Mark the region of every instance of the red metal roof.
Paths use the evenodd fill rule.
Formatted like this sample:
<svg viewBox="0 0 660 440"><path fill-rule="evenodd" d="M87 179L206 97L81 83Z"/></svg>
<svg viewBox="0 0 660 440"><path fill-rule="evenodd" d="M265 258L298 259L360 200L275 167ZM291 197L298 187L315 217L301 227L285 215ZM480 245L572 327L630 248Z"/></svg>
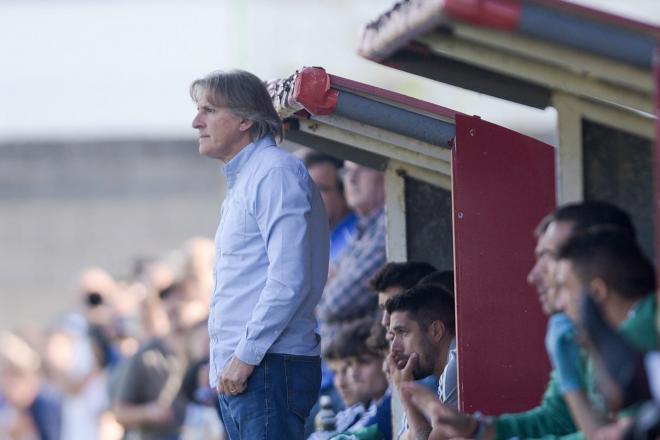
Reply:
<svg viewBox="0 0 660 440"><path fill-rule="evenodd" d="M303 109L314 115L325 115L332 114L335 110L338 97L342 90L357 92L363 96L377 100L384 100L413 110L417 110L446 119L453 120L458 112L448 108L368 84L329 74L322 67L304 67L288 78L269 81L267 85L273 101L280 116L284 117L294 114L304 115L299 113Z"/></svg>

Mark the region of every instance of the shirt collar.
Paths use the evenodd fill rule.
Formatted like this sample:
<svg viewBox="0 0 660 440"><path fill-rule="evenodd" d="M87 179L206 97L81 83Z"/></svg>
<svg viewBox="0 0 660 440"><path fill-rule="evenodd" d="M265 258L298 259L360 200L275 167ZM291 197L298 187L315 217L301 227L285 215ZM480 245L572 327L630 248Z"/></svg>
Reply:
<svg viewBox="0 0 660 440"><path fill-rule="evenodd" d="M619 328L623 328L630 322L634 319L640 309L647 303L653 301L654 297L654 293L651 293L635 302L629 310L625 320L620 324Z"/></svg>
<svg viewBox="0 0 660 440"><path fill-rule="evenodd" d="M346 227L350 227L357 222L357 217L355 213L353 212L349 212L346 216L341 219L339 223L335 226L334 230L339 230Z"/></svg>
<svg viewBox="0 0 660 440"><path fill-rule="evenodd" d="M267 135L256 141L249 144L239 151L240 152L228 162L221 167L222 172L227 176L227 182L229 187L233 186L233 183L243 167L249 160L255 151L260 150L268 146L275 145L275 141L271 136Z"/></svg>

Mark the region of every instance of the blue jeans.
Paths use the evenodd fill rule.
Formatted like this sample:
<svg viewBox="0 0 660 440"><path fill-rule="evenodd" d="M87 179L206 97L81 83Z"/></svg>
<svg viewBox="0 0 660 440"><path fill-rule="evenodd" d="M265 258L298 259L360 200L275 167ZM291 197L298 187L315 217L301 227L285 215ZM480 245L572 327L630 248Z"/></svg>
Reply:
<svg viewBox="0 0 660 440"><path fill-rule="evenodd" d="M267 354L248 379L246 391L236 396L220 395L220 404L223 422L230 440L273 440L278 439L295 440L304 438L304 425L310 410L318 398L321 380L320 357L301 356L281 354Z"/></svg>

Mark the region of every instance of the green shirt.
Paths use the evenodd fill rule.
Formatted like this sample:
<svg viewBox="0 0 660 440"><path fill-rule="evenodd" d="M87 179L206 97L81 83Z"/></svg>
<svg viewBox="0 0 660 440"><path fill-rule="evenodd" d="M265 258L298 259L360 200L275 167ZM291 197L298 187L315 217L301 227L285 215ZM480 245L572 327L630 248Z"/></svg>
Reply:
<svg viewBox="0 0 660 440"><path fill-rule="evenodd" d="M495 419L496 436L498 440L514 437L523 438L541 438L548 439L561 437L566 440L580 439L584 437L577 429L561 393L556 378L556 371L551 371L550 379L540 406L526 412L513 414L505 414ZM634 346L639 350L645 352L656 349L657 341L655 324L656 318L656 297L652 294L642 298L631 311L629 316L619 327L619 332ZM603 408L603 400L596 391L593 369L590 361L584 371L583 381L587 386L587 393L592 403L599 408ZM632 416L638 408L633 407L618 413L622 416Z"/></svg>

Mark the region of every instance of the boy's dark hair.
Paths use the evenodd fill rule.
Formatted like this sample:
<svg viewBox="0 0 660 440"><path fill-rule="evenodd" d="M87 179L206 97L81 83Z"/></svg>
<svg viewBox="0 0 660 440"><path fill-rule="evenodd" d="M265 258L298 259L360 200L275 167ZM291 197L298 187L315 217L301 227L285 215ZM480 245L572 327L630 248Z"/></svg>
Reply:
<svg viewBox="0 0 660 440"><path fill-rule="evenodd" d="M595 226L604 225L609 225L618 228L627 233L631 236L635 238L635 230L629 215L620 208L610 203L601 201L587 201L585 202L575 203L564 205L545 217L536 228L535 233L537 237L544 233L551 222L572 222L574 225L574 231L579 232Z"/></svg>
<svg viewBox="0 0 660 440"><path fill-rule="evenodd" d="M447 291L454 295L454 270L443 270L434 272L426 276L419 281L417 285L419 286L424 285L439 285Z"/></svg>
<svg viewBox="0 0 660 440"><path fill-rule="evenodd" d="M418 284L419 281L426 276L436 271L436 268L429 263L423 262L409 261L411 262L391 262L382 267L370 281L371 288L376 292L380 292L392 287L401 287L404 289L408 289Z"/></svg>
<svg viewBox="0 0 660 440"><path fill-rule="evenodd" d="M434 321L438 320L442 322L447 330L455 335L455 321L454 298L452 294L445 289L437 285L424 285L411 288L404 292L389 299L386 303L386 310L390 315L395 312L408 312L410 318L418 323L422 329L426 329Z"/></svg>
<svg viewBox="0 0 660 440"><path fill-rule="evenodd" d="M372 328L375 322L372 317L355 320L344 327L331 343L326 348L323 352L324 359L329 360L334 360L345 359L351 357L355 357L359 359L367 357L382 357L383 353L366 342L370 336Z"/></svg>
<svg viewBox="0 0 660 440"><path fill-rule="evenodd" d="M304 155L303 160L306 167L310 167L314 165L327 163L333 165L337 169L341 169L343 166L343 160L331 155L323 153L313 150L311 150Z"/></svg>
<svg viewBox="0 0 660 440"><path fill-rule="evenodd" d="M644 296L655 289L656 285L654 269L653 265L644 255L635 240L628 231L608 226L601 226L588 229L573 236L558 249L558 260L568 260L581 283L586 285L595 278L601 278L606 284L610 288L626 299L634 299Z"/></svg>

